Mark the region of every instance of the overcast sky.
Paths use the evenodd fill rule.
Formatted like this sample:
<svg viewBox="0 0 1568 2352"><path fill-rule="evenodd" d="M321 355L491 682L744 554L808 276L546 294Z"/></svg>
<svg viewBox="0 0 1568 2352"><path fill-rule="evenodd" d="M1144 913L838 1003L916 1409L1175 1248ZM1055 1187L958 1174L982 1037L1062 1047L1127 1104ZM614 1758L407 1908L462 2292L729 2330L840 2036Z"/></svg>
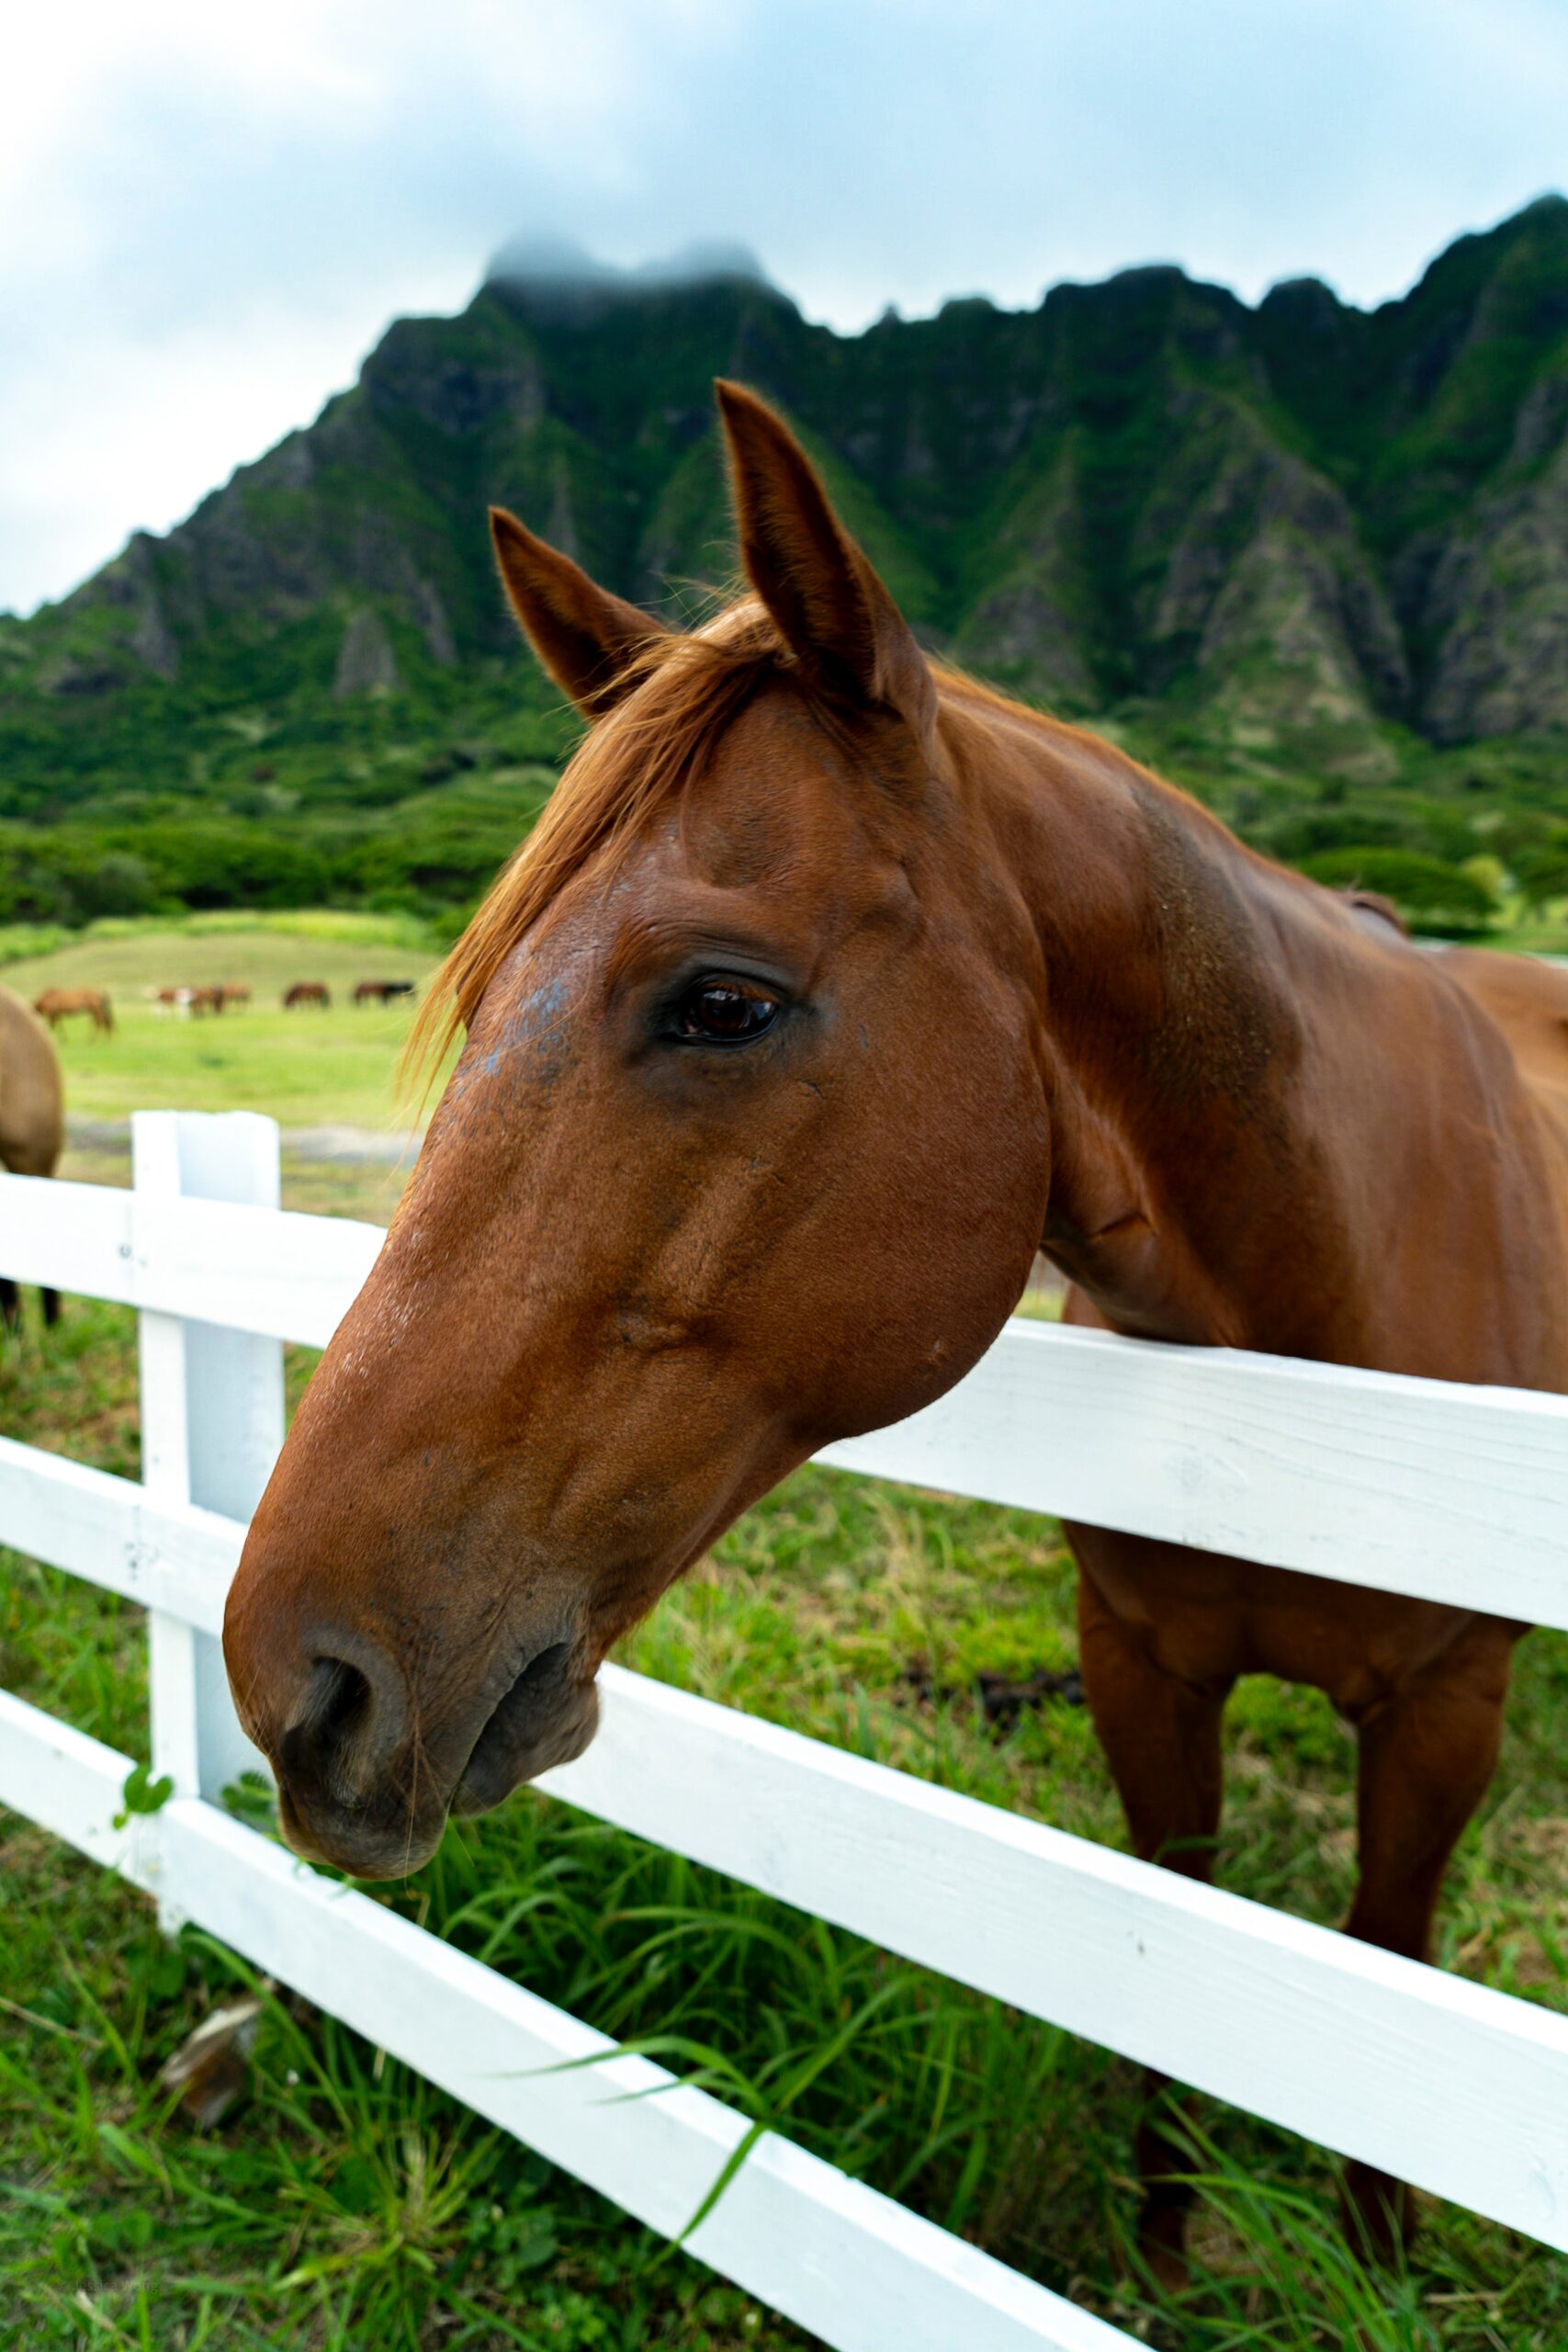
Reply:
<svg viewBox="0 0 1568 2352"><path fill-rule="evenodd" d="M1442 244L1568 181L1568 0L41 0L8 17L0 108L0 611L62 594L142 526L161 530L348 380L390 316L462 306L493 248L516 232L563 233L621 263L715 235L745 241L809 314L853 330L893 300L909 315L971 290L1025 306L1053 282L1167 258L1256 299L1276 277L1314 272L1361 304L1403 291Z"/></svg>

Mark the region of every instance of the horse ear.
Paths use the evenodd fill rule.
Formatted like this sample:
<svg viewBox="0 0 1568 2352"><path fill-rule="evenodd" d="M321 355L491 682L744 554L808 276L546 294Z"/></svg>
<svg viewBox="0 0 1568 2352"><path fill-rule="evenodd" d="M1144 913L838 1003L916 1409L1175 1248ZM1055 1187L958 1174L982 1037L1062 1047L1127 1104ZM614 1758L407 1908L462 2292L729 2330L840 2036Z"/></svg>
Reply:
<svg viewBox="0 0 1568 2352"><path fill-rule="evenodd" d="M591 717L602 716L631 684L630 668L636 655L652 639L667 634L662 622L598 586L577 563L534 535L507 510L491 507L489 520L502 581L516 620L547 672L579 708Z"/></svg>
<svg viewBox="0 0 1568 2352"><path fill-rule="evenodd" d="M833 512L821 481L798 442L767 405L738 384L719 379L715 387L728 448L742 558L746 572L805 673L829 699L857 707L892 709L923 736L935 719L935 690L928 664L889 593Z"/></svg>

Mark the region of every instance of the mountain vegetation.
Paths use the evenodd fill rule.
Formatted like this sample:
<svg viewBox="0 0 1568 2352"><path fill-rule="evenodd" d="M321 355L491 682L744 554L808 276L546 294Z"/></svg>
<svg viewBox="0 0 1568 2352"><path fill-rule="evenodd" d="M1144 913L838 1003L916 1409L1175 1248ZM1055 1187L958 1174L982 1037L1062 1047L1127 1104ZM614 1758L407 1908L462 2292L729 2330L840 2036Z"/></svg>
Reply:
<svg viewBox="0 0 1568 2352"><path fill-rule="evenodd" d="M1568 898L1568 202L1548 197L1488 233L1461 237L1403 299L1362 313L1312 279L1279 285L1256 308L1167 266L1053 289L1035 311L1010 313L976 298L847 337L809 322L740 254L721 248L694 268L629 276L525 250L504 254L461 316L395 322L348 390L160 539L143 534L71 596L26 620L0 617L0 922L79 921L168 908L329 901L434 912L468 904L541 806L574 728L514 636L493 582L483 514L505 503L620 592L674 616L693 612L734 562L710 390L716 373L739 377L782 405L820 463L840 507L929 645L1001 685L1107 731L1197 792L1258 845L1337 880L1377 876L1424 922L1468 929Z"/></svg>

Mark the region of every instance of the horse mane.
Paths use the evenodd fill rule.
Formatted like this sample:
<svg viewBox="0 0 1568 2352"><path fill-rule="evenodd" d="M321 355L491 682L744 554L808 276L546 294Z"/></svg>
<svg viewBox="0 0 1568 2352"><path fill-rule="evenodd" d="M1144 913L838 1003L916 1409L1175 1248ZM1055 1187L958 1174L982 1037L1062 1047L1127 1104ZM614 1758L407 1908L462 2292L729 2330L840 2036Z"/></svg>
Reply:
<svg viewBox="0 0 1568 2352"><path fill-rule="evenodd" d="M592 726L564 770L537 822L513 855L438 971L418 1012L405 1051L405 1069L428 1076L474 1014L497 969L569 880L601 849L628 844L651 815L675 799L705 765L725 729L766 677L794 667L793 659L761 603L750 598L729 605L698 632L653 636L633 659L631 683L611 711Z"/></svg>
<svg viewBox="0 0 1568 2352"><path fill-rule="evenodd" d="M1358 885L1346 887L1340 894L1353 911L1371 915L1381 920L1403 938L1411 938L1410 927L1394 901L1383 894Z"/></svg>

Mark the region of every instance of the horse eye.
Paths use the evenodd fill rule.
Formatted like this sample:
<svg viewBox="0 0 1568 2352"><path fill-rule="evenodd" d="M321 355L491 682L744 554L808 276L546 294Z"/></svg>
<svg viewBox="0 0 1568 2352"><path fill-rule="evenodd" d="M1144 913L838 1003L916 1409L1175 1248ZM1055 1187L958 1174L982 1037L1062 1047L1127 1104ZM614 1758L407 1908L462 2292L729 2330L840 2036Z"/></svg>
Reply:
<svg viewBox="0 0 1568 2352"><path fill-rule="evenodd" d="M773 1024L782 1008L778 997L760 984L734 977L705 977L686 990L679 1004L677 1025L680 1035L726 1044L748 1042L762 1035Z"/></svg>

